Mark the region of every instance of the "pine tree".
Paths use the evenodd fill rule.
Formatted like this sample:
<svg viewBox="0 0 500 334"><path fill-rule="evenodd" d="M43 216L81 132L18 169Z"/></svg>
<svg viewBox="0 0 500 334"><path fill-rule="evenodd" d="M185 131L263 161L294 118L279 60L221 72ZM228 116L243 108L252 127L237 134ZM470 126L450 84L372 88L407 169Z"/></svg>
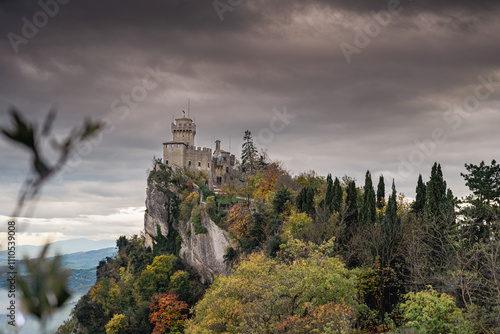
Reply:
<svg viewBox="0 0 500 334"><path fill-rule="evenodd" d="M376 206L378 209L382 209L384 205L385 191L385 187L384 178L382 174L379 178L378 186L377 187L377 191Z"/></svg>
<svg viewBox="0 0 500 334"><path fill-rule="evenodd" d="M361 210L360 214L362 222L370 224L375 222L376 215L375 200L375 193L372 182L371 175L369 171L367 171L365 177L365 183L364 188L363 201Z"/></svg>
<svg viewBox="0 0 500 334"><path fill-rule="evenodd" d="M357 222L358 214L357 193L356 188L355 181L350 181L347 188L346 207L346 213L344 219L348 225L352 226L353 225Z"/></svg>
<svg viewBox="0 0 500 334"><path fill-rule="evenodd" d="M333 194L334 196L333 187L333 183L331 174L328 174L327 179L327 188L325 198L325 205L328 209L330 213L332 213L334 209L333 208Z"/></svg>
<svg viewBox="0 0 500 334"><path fill-rule="evenodd" d="M333 194L332 207L333 211L335 211L339 213L341 212L342 203L343 199L343 191L338 178L336 176L333 186Z"/></svg>
<svg viewBox="0 0 500 334"><path fill-rule="evenodd" d="M250 173L254 171L257 155L257 149L254 145L252 136L250 131L246 129L244 137L244 142L242 145L242 152L241 159L242 163L241 163L243 171L250 170Z"/></svg>
<svg viewBox="0 0 500 334"><path fill-rule="evenodd" d="M417 214L420 214L423 210L425 205L426 197L426 186L423 182L421 173L419 176L416 188L416 196L415 201L412 206L412 210Z"/></svg>

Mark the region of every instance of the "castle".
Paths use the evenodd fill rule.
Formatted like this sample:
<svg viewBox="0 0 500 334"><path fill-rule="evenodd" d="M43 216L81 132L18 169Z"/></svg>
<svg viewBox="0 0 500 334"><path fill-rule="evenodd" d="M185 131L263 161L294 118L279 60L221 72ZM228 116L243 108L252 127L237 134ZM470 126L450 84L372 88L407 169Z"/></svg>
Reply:
<svg viewBox="0 0 500 334"><path fill-rule="evenodd" d="M235 156L229 152L225 151L220 148L220 140L215 141L216 147L212 155L212 149L204 147L195 147L196 124L191 119L184 116L175 119L175 123L171 123L172 140L163 143L163 162L172 167L185 167L189 169L208 172L210 185L219 185L229 181L229 176L234 172L235 162Z"/></svg>

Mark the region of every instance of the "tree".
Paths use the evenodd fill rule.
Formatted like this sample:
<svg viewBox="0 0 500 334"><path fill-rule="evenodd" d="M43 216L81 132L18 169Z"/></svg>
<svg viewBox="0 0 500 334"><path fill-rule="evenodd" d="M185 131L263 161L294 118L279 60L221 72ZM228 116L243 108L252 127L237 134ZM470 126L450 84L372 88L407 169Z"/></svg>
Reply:
<svg viewBox="0 0 500 334"><path fill-rule="evenodd" d="M140 275L136 283L137 288L143 300L149 300L153 294L158 292L161 293L167 291L169 287L170 278L178 266L178 259L175 255L169 254L171 255L161 255L155 257L152 264L147 266L145 270Z"/></svg>
<svg viewBox="0 0 500 334"><path fill-rule="evenodd" d="M415 293L411 292L405 295L406 301L400 305L403 313L403 317L407 321L406 326L412 329L417 333L449 333L464 334L472 332L464 318L462 312L456 305L452 297L444 293L440 294L429 286L427 291L422 291Z"/></svg>
<svg viewBox="0 0 500 334"><path fill-rule="evenodd" d="M252 136L250 131L246 129L243 141L242 148L241 163L243 171L249 170L252 174L254 171L257 158L257 154L258 150L254 145Z"/></svg>
<svg viewBox="0 0 500 334"><path fill-rule="evenodd" d="M252 221L252 217L249 207L241 203L238 203L233 206L230 211L228 217L229 230L229 234L237 241L241 244L245 238L248 238L248 230Z"/></svg>
<svg viewBox="0 0 500 334"><path fill-rule="evenodd" d="M186 319L189 307L186 302L178 300L178 295L170 293L163 293L161 294L155 294L151 300L150 307L150 313L149 318L152 324L154 325L153 334L175 333L181 333Z"/></svg>
<svg viewBox="0 0 500 334"><path fill-rule="evenodd" d="M331 214L334 210L333 206L334 190L333 183L331 174L329 173L327 176L327 188L325 198L325 206L329 211Z"/></svg>
<svg viewBox="0 0 500 334"><path fill-rule="evenodd" d="M297 208L300 212L304 212L310 215L314 215L315 210L314 201L315 192L316 190L310 186L307 186L302 188L296 199L296 204Z"/></svg>
<svg viewBox="0 0 500 334"><path fill-rule="evenodd" d="M335 211L339 213L341 212L343 197L343 191L338 178L336 176L333 186L333 194L332 207L333 211Z"/></svg>
<svg viewBox="0 0 500 334"><path fill-rule="evenodd" d="M419 176L416 188L416 196L415 201L412 206L412 211L416 213L417 214L421 214L424 208L426 199L426 186L424 182L422 180L422 176L420 173Z"/></svg>
<svg viewBox="0 0 500 334"><path fill-rule="evenodd" d="M274 198L273 201L273 206L274 212L278 215L282 213L285 208L285 204L286 202L291 200L291 194L287 187L281 187L276 193Z"/></svg>
<svg viewBox="0 0 500 334"><path fill-rule="evenodd" d="M106 332L106 334L121 334L127 325L127 318L125 315L121 314L115 314L111 319L105 326Z"/></svg>
<svg viewBox="0 0 500 334"><path fill-rule="evenodd" d="M431 172L431 176L426 186L426 196L424 208L424 214L427 219L434 219L440 216L442 212L441 210L443 205L446 201L446 190L447 188L446 183L443 178L442 170L440 165L434 162Z"/></svg>
<svg viewBox="0 0 500 334"><path fill-rule="evenodd" d="M365 177L365 181L362 206L360 213L361 219L360 219L363 223L370 224L375 223L376 213L375 193L372 182L371 175L369 171L367 171Z"/></svg>
<svg viewBox="0 0 500 334"><path fill-rule="evenodd" d="M347 188L346 207L346 212L344 218L348 226L354 227L358 220L358 212L357 193L355 181L351 180L348 184Z"/></svg>
<svg viewBox="0 0 500 334"><path fill-rule="evenodd" d="M385 186L384 179L383 175L380 175L378 184L377 189L376 206L378 209L382 209L385 204Z"/></svg>
<svg viewBox="0 0 500 334"><path fill-rule="evenodd" d="M461 173L461 176L465 178L466 184L473 193L480 201L488 205L493 201L498 202L500 198L500 165L497 164L495 160L492 160L490 167L482 161L479 165L469 164L465 164L468 174Z"/></svg>
<svg viewBox="0 0 500 334"><path fill-rule="evenodd" d="M195 316L186 323L185 333L275 333L292 332L296 333L333 332L326 330L325 320L329 319L332 327L350 328L354 309L357 305L356 298L355 275L346 268L339 259L330 256L333 249L333 239L319 246L291 239L282 249L277 259L269 259L261 253L254 253L241 263L230 276L220 276L209 289L202 300L194 308ZM290 327L294 328L301 327L299 332L290 331Z"/></svg>

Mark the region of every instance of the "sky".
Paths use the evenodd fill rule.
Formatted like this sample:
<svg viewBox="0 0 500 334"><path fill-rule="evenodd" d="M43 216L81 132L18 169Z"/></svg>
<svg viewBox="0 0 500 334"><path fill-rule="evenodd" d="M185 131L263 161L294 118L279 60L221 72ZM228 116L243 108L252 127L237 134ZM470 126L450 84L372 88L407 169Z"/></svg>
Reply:
<svg viewBox="0 0 500 334"><path fill-rule="evenodd" d="M500 108L500 5L498 1L416 0L329 0L235 0L191 1L187 0L103 1L52 0L30 1L1 0L0 9L0 126L10 126L9 109L17 108L31 121L41 124L51 107L58 111L53 131L61 139L86 118L105 121L106 127L100 136L78 149L66 168L43 188L42 196L25 217L16 218L19 244L34 244L82 237L97 240L140 233L143 228L146 177L153 158L162 156L162 143L171 139L170 123L185 110L197 124L196 146L213 147L213 139L221 139L223 148L239 156L244 130L251 130L258 149L266 149L271 159L281 161L293 175L314 169L319 175L352 176L362 185L366 171L370 170L375 184L382 173L388 190L393 178L398 191L413 199L419 173L427 181L434 161L441 164L445 180L457 197L469 194L460 173L466 172L464 164L498 159ZM0 218L6 228L20 188L28 172L29 153L0 138Z"/></svg>

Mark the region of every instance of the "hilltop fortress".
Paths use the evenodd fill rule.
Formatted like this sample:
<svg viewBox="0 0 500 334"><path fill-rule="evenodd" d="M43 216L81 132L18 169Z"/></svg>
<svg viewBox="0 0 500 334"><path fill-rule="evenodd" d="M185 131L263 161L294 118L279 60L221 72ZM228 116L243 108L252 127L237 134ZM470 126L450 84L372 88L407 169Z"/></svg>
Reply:
<svg viewBox="0 0 500 334"><path fill-rule="evenodd" d="M225 151L220 148L220 140L215 140L215 150L212 155L212 149L204 147L195 147L196 125L193 120L184 116L185 117L176 118L174 123L171 123L172 140L163 143L163 163L172 167L182 168L183 167L194 170L207 172L209 176L210 186L223 184L229 180L229 176L234 172L235 162L235 156L229 152Z"/></svg>

